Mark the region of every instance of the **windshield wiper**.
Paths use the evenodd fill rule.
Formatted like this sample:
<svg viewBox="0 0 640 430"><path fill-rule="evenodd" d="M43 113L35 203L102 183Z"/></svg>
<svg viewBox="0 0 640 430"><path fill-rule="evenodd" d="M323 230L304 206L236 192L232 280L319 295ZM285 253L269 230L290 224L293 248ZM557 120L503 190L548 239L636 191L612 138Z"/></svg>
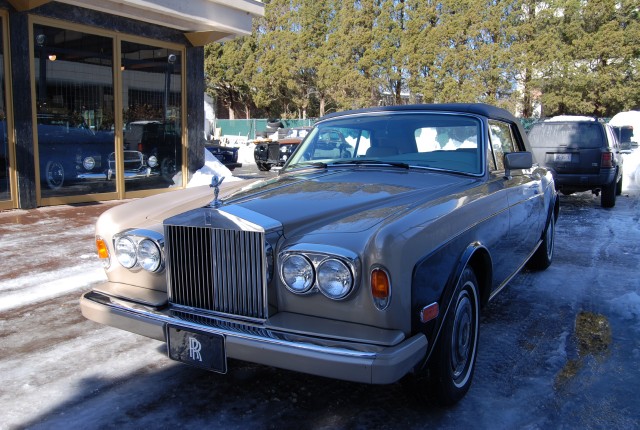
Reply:
<svg viewBox="0 0 640 430"><path fill-rule="evenodd" d="M294 165L290 167L293 168L304 168L311 167L324 169L327 168L327 164L323 162L304 162L302 163L297 163Z"/></svg>
<svg viewBox="0 0 640 430"><path fill-rule="evenodd" d="M374 160L343 160L339 161L335 161L328 164L331 165L347 165L351 164L356 165L385 165L394 167L398 167L407 169L411 168L409 164L401 162L390 161Z"/></svg>

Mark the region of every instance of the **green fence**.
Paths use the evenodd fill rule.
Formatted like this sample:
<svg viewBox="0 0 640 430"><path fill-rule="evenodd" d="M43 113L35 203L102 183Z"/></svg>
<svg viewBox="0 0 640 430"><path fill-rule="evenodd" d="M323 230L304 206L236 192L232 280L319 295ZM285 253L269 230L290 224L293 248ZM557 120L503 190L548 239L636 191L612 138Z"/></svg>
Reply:
<svg viewBox="0 0 640 430"><path fill-rule="evenodd" d="M250 140L260 136L262 132L266 131L269 123L274 120L262 119L251 119L247 120L241 119L233 120L217 119L214 126L220 130L219 135L227 137L235 136L240 139L245 139ZM315 123L316 119L293 119L291 120L279 120L282 124L284 128L289 128L305 126L311 126ZM540 120L533 118L520 118L521 121L526 131L530 128L532 124Z"/></svg>
<svg viewBox="0 0 640 430"><path fill-rule="evenodd" d="M231 120L219 119L215 121L214 127L220 130L219 136L235 136L239 138L252 139L259 137L262 132L266 131L270 120L266 119L257 119L241 120L243 119ZM294 120L277 120L282 123L284 128L289 128L305 126L312 126L316 119L308 119L304 120L300 119Z"/></svg>

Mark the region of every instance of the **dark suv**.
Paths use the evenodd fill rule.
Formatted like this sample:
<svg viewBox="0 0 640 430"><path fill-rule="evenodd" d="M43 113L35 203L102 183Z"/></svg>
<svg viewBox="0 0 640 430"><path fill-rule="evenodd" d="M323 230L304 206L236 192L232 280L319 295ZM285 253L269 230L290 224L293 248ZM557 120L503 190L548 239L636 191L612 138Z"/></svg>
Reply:
<svg viewBox="0 0 640 430"><path fill-rule="evenodd" d="M557 189L565 195L590 190L597 195L601 194L601 206L608 208L615 206L616 196L622 193L622 158L618 141L614 131L611 126L593 119L582 117L558 117L534 124L528 134L534 157L538 163L552 171Z"/></svg>

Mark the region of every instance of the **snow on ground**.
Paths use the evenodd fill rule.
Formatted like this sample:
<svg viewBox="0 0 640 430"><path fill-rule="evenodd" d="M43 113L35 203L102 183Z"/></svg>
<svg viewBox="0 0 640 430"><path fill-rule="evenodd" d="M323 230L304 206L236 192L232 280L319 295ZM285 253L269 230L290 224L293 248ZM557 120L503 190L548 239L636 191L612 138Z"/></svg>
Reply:
<svg viewBox="0 0 640 430"><path fill-rule="evenodd" d="M227 182L236 181L241 179L234 177L231 171L225 166L213 155L209 151L205 150L205 165L194 174L187 185L187 188L211 184L211 180L213 176L224 177L224 181Z"/></svg>
<svg viewBox="0 0 640 430"><path fill-rule="evenodd" d="M225 182L237 181L242 179L234 177L231 171L226 167L215 157L209 151L205 150L205 165L193 175L186 188L205 185L209 185L213 176L224 177ZM246 142L239 145L238 161L244 165L254 164L253 148L253 144Z"/></svg>
<svg viewBox="0 0 640 430"><path fill-rule="evenodd" d="M89 279L95 282L106 281L106 275L96 257L93 261L84 262L59 270L29 276L27 280L23 277L0 281L0 293L3 297L0 301L0 312L18 308L25 305L39 302L59 296L68 292L74 291L87 286Z"/></svg>

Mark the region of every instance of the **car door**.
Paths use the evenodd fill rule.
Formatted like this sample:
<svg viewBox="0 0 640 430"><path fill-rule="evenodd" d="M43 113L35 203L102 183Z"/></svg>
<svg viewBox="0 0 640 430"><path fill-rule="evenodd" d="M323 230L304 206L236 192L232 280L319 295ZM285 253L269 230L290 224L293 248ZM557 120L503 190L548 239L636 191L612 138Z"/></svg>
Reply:
<svg viewBox="0 0 640 430"><path fill-rule="evenodd" d="M543 226L546 219L544 208L544 198L542 178L534 169L513 171L505 177L504 158L505 153L525 150L524 146L516 139L512 125L500 121L490 120L489 125L491 146L496 162L496 168L502 175L509 205L509 236L511 260L507 265L509 269L507 275L508 277L525 262L540 239Z"/></svg>

